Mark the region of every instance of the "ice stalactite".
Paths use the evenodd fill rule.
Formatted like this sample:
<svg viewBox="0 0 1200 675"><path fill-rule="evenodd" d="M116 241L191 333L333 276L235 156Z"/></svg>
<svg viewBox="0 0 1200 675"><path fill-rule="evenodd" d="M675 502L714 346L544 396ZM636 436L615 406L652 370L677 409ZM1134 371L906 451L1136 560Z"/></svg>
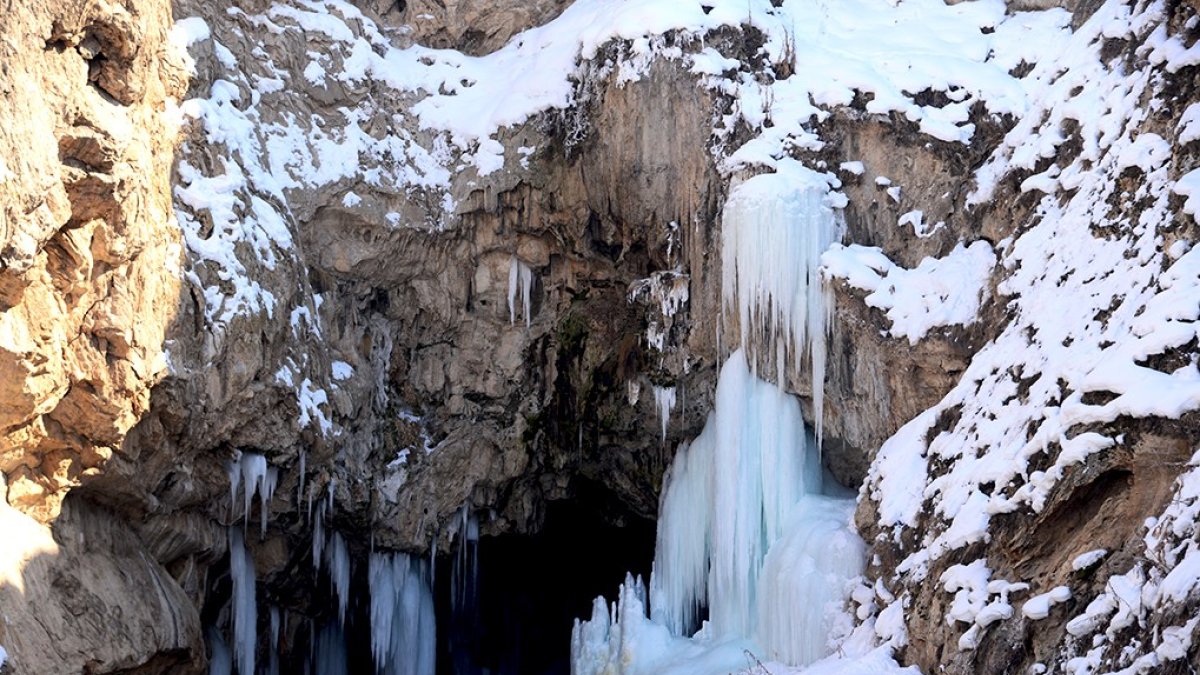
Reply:
<svg viewBox="0 0 1200 675"><path fill-rule="evenodd" d="M690 664L679 673L724 673L745 668L745 651L794 665L804 665L827 654L832 622L853 578L861 572L865 547L849 526L854 500L823 496L819 456L807 446L805 425L797 399L752 374L742 349L729 357L719 376L714 410L700 435L690 444L681 446L670 469L661 503L655 561L648 597L635 580L629 578L611 612L599 598L591 620L576 625L571 649L574 675L638 673L652 663ZM709 615L701 627L704 607Z"/></svg>
<svg viewBox="0 0 1200 675"><path fill-rule="evenodd" d="M279 607L271 606L269 614L270 635L269 650L269 660L268 671L269 675L279 675L280 671L279 654L279 648L281 628L281 615Z"/></svg>
<svg viewBox="0 0 1200 675"><path fill-rule="evenodd" d="M516 303L518 291L520 293L521 307L527 328L531 322L531 300L533 276L531 268L521 261L514 255L511 260L509 273L507 298L510 315L510 323L515 323L517 307Z"/></svg>
<svg viewBox="0 0 1200 675"><path fill-rule="evenodd" d="M836 178L807 169L795 161L781 161L775 173L754 176L733 188L724 207L722 222L722 297L726 314L737 317L742 347L746 349L752 366L758 354L774 354L777 380L784 387L787 373L798 371L807 349L811 372L811 385L818 445L822 438L826 343L833 307L831 288L820 279L821 254L841 238L843 224L837 209L845 205L845 196L830 190L838 185Z"/></svg>
<svg viewBox="0 0 1200 675"><path fill-rule="evenodd" d="M338 601L338 609L339 623L344 626L346 613L350 597L350 584L351 574L349 552L345 540L339 532L333 530L324 549L325 557L325 564L331 579Z"/></svg>
<svg viewBox="0 0 1200 675"><path fill-rule="evenodd" d="M233 656L219 630L210 627L207 632L207 642L210 650L209 663L209 675L233 675Z"/></svg>
<svg viewBox="0 0 1200 675"><path fill-rule="evenodd" d="M434 675L436 650L436 621L428 561L402 553L372 552L368 564L370 592L372 653L379 675Z"/></svg>
<svg viewBox="0 0 1200 675"><path fill-rule="evenodd" d="M665 442L670 419L671 412L676 406L676 387L662 387L654 386L653 390L655 402L661 425L661 438Z"/></svg>
<svg viewBox="0 0 1200 675"><path fill-rule="evenodd" d="M243 486L243 519L248 524L253 498L257 493L259 497L261 525L261 535L265 535L268 516L268 507L278 483L278 468L270 466L264 456L256 453L241 452L236 459L228 463L226 468L230 481L230 506L231 516L235 511L239 488Z"/></svg>
<svg viewBox="0 0 1200 675"><path fill-rule="evenodd" d="M233 648L234 662L239 675L255 675L255 666L257 634L256 575L253 560L246 548L242 531L233 526L229 531L230 572L233 584Z"/></svg>
<svg viewBox="0 0 1200 675"><path fill-rule="evenodd" d="M301 449L299 453L299 471L297 489L297 506L304 503L304 499L306 479L307 463L307 450Z"/></svg>
<svg viewBox="0 0 1200 675"><path fill-rule="evenodd" d="M348 655L344 630L338 623L330 622L321 628L315 639L313 661L311 671L314 675L349 675Z"/></svg>
<svg viewBox="0 0 1200 675"><path fill-rule="evenodd" d="M335 530L326 530L326 519L333 516L334 486L331 480L327 498L317 505L312 536L312 561L316 571L326 570L338 601L339 624L344 625L346 613L350 597L351 565L348 546L343 536Z"/></svg>
<svg viewBox="0 0 1200 675"><path fill-rule="evenodd" d="M467 504L460 508L457 538L457 549L452 566L451 591L453 608L457 611L473 607L478 585L478 563L479 525L477 517L470 509Z"/></svg>

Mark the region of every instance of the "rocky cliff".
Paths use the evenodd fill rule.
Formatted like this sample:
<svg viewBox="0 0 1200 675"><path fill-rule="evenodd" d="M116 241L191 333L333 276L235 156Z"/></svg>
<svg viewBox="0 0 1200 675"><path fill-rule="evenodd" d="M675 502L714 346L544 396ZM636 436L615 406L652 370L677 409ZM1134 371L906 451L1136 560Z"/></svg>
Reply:
<svg viewBox="0 0 1200 675"><path fill-rule="evenodd" d="M757 370L798 396L823 435L825 464L841 483L861 490L856 522L872 556L852 609L899 661L933 672L1147 672L1196 659L1196 510L1198 269L1194 252L1196 8L1184 2L889 3L850 18L813 2L705 3L673 13L560 2L249 1L230 8L190 0L56 3L25 1L8 8L0 33L0 467L8 490L0 521L16 543L0 556L0 638L11 672L201 672L238 614L230 530L245 526L262 656L293 649L338 612L337 555L361 576L376 549L436 556L463 546L465 514L477 514L484 539L541 531L551 504L569 502L614 527L654 518L671 455L705 425L722 359L741 343L756 355ZM818 270L835 303L820 360L803 355L806 341L755 325L730 296L724 213L732 189L800 163L826 177L844 231ZM895 59L854 36L897 25L933 57Z"/></svg>

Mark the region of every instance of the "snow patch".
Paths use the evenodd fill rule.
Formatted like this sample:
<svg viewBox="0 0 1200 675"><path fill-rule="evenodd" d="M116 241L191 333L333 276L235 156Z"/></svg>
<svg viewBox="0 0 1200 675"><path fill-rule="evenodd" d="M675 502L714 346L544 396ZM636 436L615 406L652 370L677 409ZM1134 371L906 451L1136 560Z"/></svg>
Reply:
<svg viewBox="0 0 1200 675"><path fill-rule="evenodd" d="M915 269L909 270L896 266L876 247L834 244L821 258L823 269L829 277L843 279L851 286L870 292L865 298L866 305L884 310L891 322L890 334L895 337L907 338L910 344L914 344L935 328L956 325L967 326L975 321L982 301L988 295L988 283L996 263L995 253L986 241L976 241L967 248L960 244L944 258L925 258Z"/></svg>

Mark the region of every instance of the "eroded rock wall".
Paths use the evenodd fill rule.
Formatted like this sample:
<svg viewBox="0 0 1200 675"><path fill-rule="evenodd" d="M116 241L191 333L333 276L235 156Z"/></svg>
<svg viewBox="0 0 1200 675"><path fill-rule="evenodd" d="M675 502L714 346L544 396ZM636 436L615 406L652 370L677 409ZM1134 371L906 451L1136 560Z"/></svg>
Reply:
<svg viewBox="0 0 1200 675"><path fill-rule="evenodd" d="M263 455L280 481L266 507L266 534L246 536L260 580L259 604L292 610L291 633L333 609L311 606L313 589L325 581L312 563L316 511L326 531L342 531L357 559L371 546L411 551L448 550L462 506L494 514L483 522L484 535L537 529L546 503L600 485L610 501L594 506L610 521L654 517L664 470L675 445L696 435L710 410L716 370L737 333L721 298L720 213L729 183L764 169L721 163L754 129L713 130L736 116L734 96L682 66L681 57L711 47L764 87L788 75L787 63L763 64L759 30L726 28L701 40L669 34L647 47L617 40L581 61L570 103L508 126L493 139L465 141L423 123L414 110L428 92L393 85L382 72L390 50L417 44L483 54L561 13L565 3L332 3L324 14L290 3L254 2L228 8L184 2L26 9L8 25L1 97L12 110L0 126L0 197L5 200L0 304L0 468L8 478L8 503L55 526L25 570L26 592L0 587L4 607L30 599L84 610L0 636L17 667L52 670L203 667L200 621L227 622L226 533L263 509L230 495L230 470L244 455ZM881 592L909 602L907 660L932 671L992 672L1069 658L1066 610L1042 625L1017 618L997 626L973 649L958 649L966 627L946 620L956 595L930 580L977 553L997 577L1073 584L1075 610L1105 591L1108 578L1146 556L1136 523L1162 510L1197 435L1194 419L1112 421L1104 433L1126 436L1121 448L1066 474L1040 511L1006 513L990 538L936 561L921 578L902 570L904 559L943 531L936 508L896 531L881 526L877 475L859 509L859 529L874 542ZM823 143L791 152L841 179L848 242L876 247L906 270L978 241L995 250L1029 230L1045 210L1021 185L1033 169L1006 174L989 204L968 204L972 176L1019 121L974 110L971 143L936 141L900 114L868 114L858 99L816 124ZM908 338L891 334L891 320L862 290L837 279L824 417L827 463L843 483L858 484L886 441L960 386L976 354L1014 324L1006 267L988 276L975 320ZM1103 572L1076 582L1063 563L1087 545L1109 549ZM129 640L104 644L93 609L118 606ZM797 363L784 382L813 415L807 365ZM926 444L961 421L948 404L927 422ZM1178 104L1145 128L1169 138L1183 108ZM131 584L158 588L154 597L117 605ZM1124 68L1148 67L1133 45L1124 48ZM458 67L455 57L429 52L430 66ZM668 388L676 402L665 422L658 405ZM1081 25L1096 3L1070 3ZM1136 195L1137 175L1109 178ZM1190 98L1187 69L1170 84ZM947 459L929 470L933 480L954 466ZM1123 636L1156 630L1154 618ZM1171 30L1193 31L1180 13ZM110 570L135 570L115 582Z"/></svg>

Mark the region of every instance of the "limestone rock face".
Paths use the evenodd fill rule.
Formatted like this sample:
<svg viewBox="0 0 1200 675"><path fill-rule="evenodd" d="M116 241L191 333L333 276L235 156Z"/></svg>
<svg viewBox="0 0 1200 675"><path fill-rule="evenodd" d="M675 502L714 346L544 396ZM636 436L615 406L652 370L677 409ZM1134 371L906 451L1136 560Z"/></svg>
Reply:
<svg viewBox="0 0 1200 675"><path fill-rule="evenodd" d="M4 65L0 99L5 121L0 131L0 330L0 468L9 479L9 501L46 521L55 516L64 493L94 472L120 448L125 435L150 405L150 388L166 373L162 339L175 314L181 249L171 213L170 179L175 135L163 111L168 99L181 96L188 82L179 57L165 43L171 11L166 2L137 3L128 7L114 3L24 3L7 11L0 48Z"/></svg>
<svg viewBox="0 0 1200 675"><path fill-rule="evenodd" d="M515 123L496 134L504 155L420 122L415 91L392 85L363 62L414 43L482 55L563 12L568 2L364 0L319 17L293 4L136 1L25 3L0 28L0 464L9 489L0 515L27 533L28 546L0 561L0 639L20 672L200 672L206 660L200 622L223 622L229 528L245 527L259 582L260 604L287 607L302 619L326 617L330 608L316 606L313 539L339 531L357 561L370 548L446 552L463 507L487 514L483 535L536 531L549 501L602 494L592 507L612 523L655 516L664 473L678 444L697 435L711 410L716 374L737 333L722 304L721 211L734 171L720 163L723 144L735 145L746 129L713 131L734 103L670 57L636 64L630 44L612 43L578 67L570 104ZM841 179L848 241L876 247L904 269L973 241L998 246L1033 223L1037 204L1011 176L988 207L967 207L968 177L1001 143L1015 121L978 113L971 145L933 142L900 116L868 115L855 104L819 121L823 147L794 153ZM959 385L974 356L1013 321L998 269L988 278L977 319L909 340L889 334L889 318L849 284L836 280L824 411L813 410L807 363L779 383L824 420L825 463L842 483L857 487L885 441ZM1131 423L1128 447L1069 475L1040 513L1005 513L998 537L935 564L934 577L971 552L989 557L997 572L1050 586L1071 581L1084 598L1142 552L1130 542L1140 521L1169 504L1174 475L1153 461L1183 462L1195 438L1196 420ZM1060 645L1067 617L1035 635L1028 623L1004 625L976 652L955 651L962 628L946 624L946 591L896 575L905 557L939 525L928 516L898 541L890 539L868 490L858 512L859 529L874 547L880 588L912 598L907 661L957 672L1003 672L1025 642L1044 658ZM263 456L279 487L260 503L229 489L245 458ZM708 48L748 60L761 46L754 31L727 29L698 44L671 44L680 53ZM1113 550L1101 575L1079 580L1063 563L1089 545ZM1095 2L1010 2L1014 10L1054 4L1087 16ZM938 433L958 422L948 411L931 428ZM919 209L926 227L904 218Z"/></svg>
<svg viewBox="0 0 1200 675"><path fill-rule="evenodd" d="M146 555L142 542L124 521L104 509L73 499L67 501L54 524L53 531L6 505L0 504L0 521L11 538L0 555L0 607L4 608L5 621L0 626L0 642L4 645L15 672L166 673L203 672L194 656L203 652L199 614L172 574Z"/></svg>
<svg viewBox="0 0 1200 675"><path fill-rule="evenodd" d="M452 0L445 2L438 0L376 0L385 19L398 21L411 28L412 36L418 43L437 48L450 48L474 55L491 52L502 46L514 35L523 30L544 24L558 15L570 4L568 0L502 0L498 1L476 0Z"/></svg>
<svg viewBox="0 0 1200 675"><path fill-rule="evenodd" d="M64 495L99 474L107 461L128 451L125 436L151 406L151 389L168 372L163 343L178 302L182 249L172 210L171 179L176 134L168 110L188 87L183 55L169 46L170 3L150 2L21 2L6 8L0 26L0 318L0 471L6 484L4 561L0 586L0 639L16 672L174 672L193 667L201 643L198 613L172 576L149 555L125 521L83 503L63 511Z"/></svg>

